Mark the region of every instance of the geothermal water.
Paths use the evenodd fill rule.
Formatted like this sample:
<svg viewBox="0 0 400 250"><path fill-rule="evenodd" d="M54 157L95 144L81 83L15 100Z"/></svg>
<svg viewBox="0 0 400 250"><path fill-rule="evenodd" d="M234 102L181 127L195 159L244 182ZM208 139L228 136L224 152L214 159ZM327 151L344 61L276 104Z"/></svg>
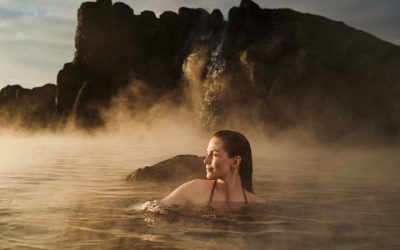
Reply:
<svg viewBox="0 0 400 250"><path fill-rule="evenodd" d="M208 138L195 135L187 137L184 132L146 138L138 136L80 136L72 134L63 136L0 136L0 249L151 249L155 248L182 249L208 248L213 249L400 249L400 181L400 157L396 155L396 150L382 149L332 149L261 141L255 142L255 137L251 138L255 159L254 190L269 201L266 205L254 206L241 210L211 211L182 209L166 214L147 212L134 209L145 201L162 198L175 188L176 184L129 183L123 179L135 168L153 164L176 155L189 153L203 155Z"/></svg>

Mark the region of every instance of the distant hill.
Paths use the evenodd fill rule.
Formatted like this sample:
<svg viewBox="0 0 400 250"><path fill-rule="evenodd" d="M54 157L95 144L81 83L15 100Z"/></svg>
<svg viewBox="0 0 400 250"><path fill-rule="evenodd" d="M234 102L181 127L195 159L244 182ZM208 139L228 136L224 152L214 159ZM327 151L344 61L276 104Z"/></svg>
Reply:
<svg viewBox="0 0 400 250"><path fill-rule="evenodd" d="M56 90L46 92L54 105L39 105L33 112L29 105L38 101L33 97L30 101L23 100L7 87L1 90L0 105L4 124L16 117L26 118L25 112L31 113L27 127L35 119L44 126L50 123L65 124L72 115L77 127L88 128L102 126L104 122L101 112L109 107L113 97L125 91L128 86L139 86L140 94L130 97L132 105L139 102L145 108L167 96L178 105L189 105L193 110L193 116L201 121L205 127L218 128L237 117L264 124L266 129L284 130L291 127L300 126L311 129L322 139L343 137L358 131L367 131L385 140L399 139L400 117L400 47L381 40L367 33L317 15L300 13L289 9L262 9L254 2L245 0L229 11L228 20L224 20L221 11L215 10L210 13L202 9L179 8L178 13L166 11L158 19L152 11L145 11L137 15L128 5L108 0L82 3L78 11L78 22L75 39L75 58L58 73ZM37 114L53 114L43 116L31 114Z"/></svg>

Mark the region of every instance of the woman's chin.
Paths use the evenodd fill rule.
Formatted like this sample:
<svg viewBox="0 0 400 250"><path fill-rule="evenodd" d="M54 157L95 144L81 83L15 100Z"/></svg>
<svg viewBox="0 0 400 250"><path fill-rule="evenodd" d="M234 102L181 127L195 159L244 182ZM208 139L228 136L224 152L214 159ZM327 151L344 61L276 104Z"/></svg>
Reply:
<svg viewBox="0 0 400 250"><path fill-rule="evenodd" d="M206 178L211 180L216 179L214 175L212 173L208 172L206 174Z"/></svg>

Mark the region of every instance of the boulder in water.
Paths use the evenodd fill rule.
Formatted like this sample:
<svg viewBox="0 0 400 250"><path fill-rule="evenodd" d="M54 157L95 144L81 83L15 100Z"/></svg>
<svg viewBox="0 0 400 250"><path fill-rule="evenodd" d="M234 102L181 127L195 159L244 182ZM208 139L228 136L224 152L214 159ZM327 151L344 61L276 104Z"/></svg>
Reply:
<svg viewBox="0 0 400 250"><path fill-rule="evenodd" d="M143 168L138 168L125 178L129 181L153 181L157 182L170 181L186 181L201 178L205 178L205 174L204 157L200 157L195 155L179 155L169 159L165 160L158 163L152 166L147 166Z"/></svg>

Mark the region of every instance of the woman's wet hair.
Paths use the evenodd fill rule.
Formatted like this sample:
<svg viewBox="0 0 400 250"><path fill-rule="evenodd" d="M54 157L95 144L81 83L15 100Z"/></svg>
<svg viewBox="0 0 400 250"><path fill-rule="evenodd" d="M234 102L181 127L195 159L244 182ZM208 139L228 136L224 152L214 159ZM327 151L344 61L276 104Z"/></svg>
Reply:
<svg viewBox="0 0 400 250"><path fill-rule="evenodd" d="M253 192L252 181L252 175L253 169L251 148L249 142L245 136L238 132L233 131L229 130L222 130L217 132L212 136L218 138L222 140L223 146L229 157L241 156L241 161L239 169L239 174L241 179L242 187L248 191Z"/></svg>

